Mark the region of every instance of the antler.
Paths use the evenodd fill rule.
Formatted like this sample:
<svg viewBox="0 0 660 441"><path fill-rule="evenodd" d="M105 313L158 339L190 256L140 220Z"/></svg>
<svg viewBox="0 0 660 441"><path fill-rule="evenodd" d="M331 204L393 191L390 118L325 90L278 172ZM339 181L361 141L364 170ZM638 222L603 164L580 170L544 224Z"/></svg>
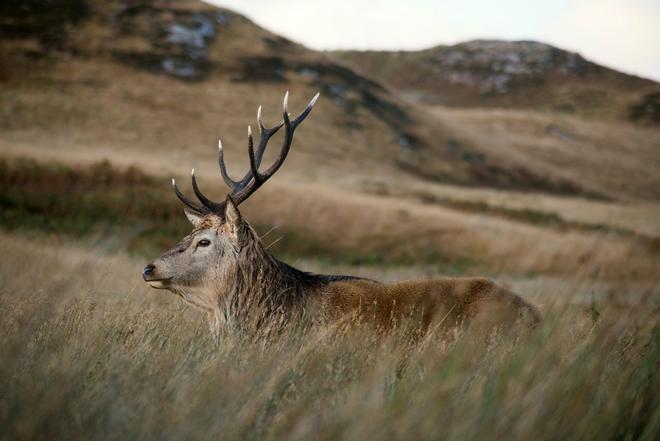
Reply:
<svg viewBox="0 0 660 441"><path fill-rule="evenodd" d="M290 120L288 109L288 90L283 99L283 121L275 126L268 128L264 125L262 118L262 109L260 105L257 112L257 118L260 134L259 144L255 153L252 129L248 125L248 151L250 162L250 169L240 181L234 181L228 174L224 159L222 141L218 143L219 156L218 161L221 174L226 185L231 189L229 195L237 205L244 201L271 177L279 169L286 158L290 148L295 130L309 114L319 97L319 92L315 95L303 111L295 119ZM174 179L172 179L172 186L177 197L189 208L202 215L212 213L223 216L226 202L215 202L207 198L199 189L193 168L191 176L193 191L201 203L201 206L187 198L178 188ZM285 128L284 139L279 156L271 166L262 174L259 169L268 143L271 137L283 127Z"/></svg>

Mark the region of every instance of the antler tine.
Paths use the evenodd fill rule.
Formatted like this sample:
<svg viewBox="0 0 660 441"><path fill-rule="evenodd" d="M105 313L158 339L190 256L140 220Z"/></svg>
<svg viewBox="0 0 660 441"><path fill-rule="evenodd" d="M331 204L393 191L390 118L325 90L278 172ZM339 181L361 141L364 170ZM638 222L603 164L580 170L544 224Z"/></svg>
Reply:
<svg viewBox="0 0 660 441"><path fill-rule="evenodd" d="M207 198L200 190L197 184L194 167L191 171L191 175L192 185L194 192L197 197L202 204L211 211L216 211L221 207L222 203L217 203Z"/></svg>
<svg viewBox="0 0 660 441"><path fill-rule="evenodd" d="M289 91L286 91L284 96L283 103L283 112L286 117L288 114L288 103Z"/></svg>
<svg viewBox="0 0 660 441"><path fill-rule="evenodd" d="M278 158L265 173L261 175L262 179L265 180L274 174L280 167L286 158L292 142L293 134L298 125L307 117L316 103L321 93L317 93L310 101L304 110L292 121L289 119L288 106L288 90L284 97L283 106L283 116L285 128L285 138Z"/></svg>
<svg viewBox="0 0 660 441"><path fill-rule="evenodd" d="M259 145L257 149L256 155L256 159L257 167L260 165L264 155L266 146L269 140L284 124L284 122L281 122L275 126L268 128L264 125L262 115L262 106L260 105L257 112L257 119L259 127L260 132L260 136ZM244 179L250 178L247 174Z"/></svg>
<svg viewBox="0 0 660 441"><path fill-rule="evenodd" d="M250 172L252 176L256 182L260 181L260 174L258 170L258 165L255 156L253 138L252 133L251 126L248 126L248 150L250 166Z"/></svg>
<svg viewBox="0 0 660 441"><path fill-rule="evenodd" d="M173 177L171 182L176 195L186 206L200 214L207 214L210 210L204 208L199 206L195 203L190 200L181 192L176 184L175 180Z"/></svg>
<svg viewBox="0 0 660 441"><path fill-rule="evenodd" d="M252 137L250 128L248 135L248 151L250 158L250 170L240 182L238 188L233 188L231 195L238 205L246 199L281 167L288 154L296 127L308 116L319 97L319 92L315 95L304 110L291 122L288 110L288 98L289 92L287 91L284 97L283 104L283 123L271 129L262 130L259 147L256 155L255 155ZM278 157L274 163L267 169L265 173L260 173L258 169L267 144L272 136L282 125L286 128L283 143ZM262 113L258 110L258 121Z"/></svg>
<svg viewBox="0 0 660 441"><path fill-rule="evenodd" d="M283 104L283 119L285 130L284 141L279 155L275 162L269 167L263 176L266 179L273 175L279 168L288 154L292 140L293 132L295 129L291 124L288 111L288 96L289 92L287 91L284 97Z"/></svg>
<svg viewBox="0 0 660 441"><path fill-rule="evenodd" d="M240 181L235 181L229 177L224 160L224 149L221 141L218 142L219 157L218 162L222 177L226 185L231 188L229 197L233 198L236 204L243 202L278 170L285 160L291 145L295 129L308 116L319 97L319 92L314 96L307 106L295 119L291 120L288 111L288 97L289 93L287 90L283 102L283 121L277 125L269 128L264 125L262 117L262 107L257 108L257 121L259 126L260 136L259 144L255 153L253 136L251 126L248 126L248 151L250 163L250 169ZM189 208L200 214L207 214L213 212L223 217L226 202L217 203L207 198L199 189L193 168L191 174L192 186L195 194L203 206L200 206L186 197L178 188L174 179L172 179L172 186L177 197ZM259 173L259 167L263 158L269 140L281 127L285 127L284 140L278 157L272 165L263 173Z"/></svg>
<svg viewBox="0 0 660 441"><path fill-rule="evenodd" d="M257 119L259 127L260 133L263 133L266 129L265 125L263 124L262 113L262 107L260 104L257 111Z"/></svg>
<svg viewBox="0 0 660 441"><path fill-rule="evenodd" d="M218 161L222 177L226 185L233 189L240 184L238 182L233 180L228 174L224 160L224 151L221 139L218 142L218 148L219 152Z"/></svg>
<svg viewBox="0 0 660 441"><path fill-rule="evenodd" d="M319 92L316 93L316 94L310 101L306 107L291 123L292 127L295 129L309 114L320 96Z"/></svg>

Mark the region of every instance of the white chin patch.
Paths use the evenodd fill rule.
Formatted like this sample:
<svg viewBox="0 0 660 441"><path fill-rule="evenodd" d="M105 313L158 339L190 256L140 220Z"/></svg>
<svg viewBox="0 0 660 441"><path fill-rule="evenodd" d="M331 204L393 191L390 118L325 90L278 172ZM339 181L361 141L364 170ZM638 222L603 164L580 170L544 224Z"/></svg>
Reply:
<svg viewBox="0 0 660 441"><path fill-rule="evenodd" d="M149 282L148 282L151 287L157 289L166 289L167 287L165 283L162 282L164 281L151 281Z"/></svg>

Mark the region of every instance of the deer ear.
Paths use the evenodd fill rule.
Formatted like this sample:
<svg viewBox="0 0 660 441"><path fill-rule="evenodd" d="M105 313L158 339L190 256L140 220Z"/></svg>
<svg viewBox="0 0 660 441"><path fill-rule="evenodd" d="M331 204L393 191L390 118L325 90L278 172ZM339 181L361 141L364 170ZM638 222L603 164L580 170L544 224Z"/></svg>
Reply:
<svg viewBox="0 0 660 441"><path fill-rule="evenodd" d="M203 216L193 211L186 208L184 208L184 212L187 218L195 228L201 223Z"/></svg>
<svg viewBox="0 0 660 441"><path fill-rule="evenodd" d="M242 218L241 220L241 215L235 203L232 198L228 195L226 199L225 209L224 216L227 223L235 227L239 227L241 224Z"/></svg>

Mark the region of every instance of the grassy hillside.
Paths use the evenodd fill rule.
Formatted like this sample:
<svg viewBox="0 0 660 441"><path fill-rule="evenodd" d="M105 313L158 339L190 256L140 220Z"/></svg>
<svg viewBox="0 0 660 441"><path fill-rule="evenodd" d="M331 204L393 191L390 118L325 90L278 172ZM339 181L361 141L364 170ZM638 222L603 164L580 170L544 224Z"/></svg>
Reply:
<svg viewBox="0 0 660 441"><path fill-rule="evenodd" d="M386 182L394 174L434 182L613 199L657 198L659 187L637 168L615 161L607 164L615 173L629 175L628 185L583 179L585 164L568 174L558 163L541 164L526 142L516 153L509 150L509 141L497 133L487 139L475 137L470 125L460 120L446 120L381 83L336 62L334 56L312 51L264 30L242 16L195 1L148 2L82 2L83 10L74 21L57 24L58 39L28 31L36 26L33 14L30 23L2 16L6 36L0 43L0 53L5 61L0 72L0 125L3 131L0 146L4 152L56 157L61 160L87 157L169 168L173 164L212 161L216 139L222 136L228 146L229 159L239 167L245 167L245 125L253 123L256 107L263 103L266 121L276 122L284 90L291 90L292 110L300 108L317 90L323 95L316 111L298 134L291 169L309 176L355 175L361 172ZM650 129L637 133L635 145L649 161L657 161L658 132ZM618 151L632 129L613 133L604 149ZM600 148L600 139L589 134L580 138L590 148ZM545 127L556 139L554 125L563 131L562 122L549 121ZM573 148L569 141L558 139L565 148Z"/></svg>
<svg viewBox="0 0 660 441"><path fill-rule="evenodd" d="M408 194L404 199L383 189L364 189L370 195L351 195L316 184L302 190L270 183L242 208L246 216L263 235L276 226L269 239L274 253L288 260L311 259L354 266L417 266L426 268L432 274L476 274L505 272L519 276L534 273L597 277L606 280L652 279L659 271L657 260L660 251L660 231L636 223L601 223L606 216L570 220L555 212L527 208L501 207L482 201L453 198L426 192ZM148 175L136 168L118 169L106 162L92 164L84 168L20 159L0 162L0 178L4 191L0 198L3 211L0 217L0 226L13 230L38 230L80 238L109 237L104 242L110 249L129 251L150 257L171 246L191 228L183 216L180 202L173 196L166 176Z"/></svg>
<svg viewBox="0 0 660 441"><path fill-rule="evenodd" d="M432 159L445 147L429 141L447 138L442 127L431 127L408 106L376 82L361 76L319 54L272 34L239 15L195 1L154 2L88 2L86 16L73 26L65 27L57 49L43 44L41 38L22 35L3 40L0 50L6 61L2 75L3 129L9 134L29 128L44 132L76 130L75 139L66 139L67 144L123 143L138 135L141 148L164 151L206 148L210 154L220 133L234 148L235 157L244 157L245 125L253 123L257 106L263 103L266 119L273 123L278 119L284 90L292 91L292 111L319 90L323 95L324 118L307 124L311 128L299 137L300 150L309 145L319 163L323 157L349 155L352 160L395 168L402 162L414 171L425 168L428 175L468 183L474 175L471 163L457 161L449 168ZM514 178L490 173L488 179L509 186Z"/></svg>
<svg viewBox="0 0 660 441"><path fill-rule="evenodd" d="M392 86L414 100L425 103L455 107L488 107L527 108L595 118L643 121L657 124L659 114L654 106L640 106L641 102L653 101L653 93L660 91L660 85L656 82L624 74L589 61L579 54L566 51L547 44L531 41L476 40L449 46L440 45L426 50L405 52L369 51L340 51L332 54L337 58L353 66L361 72Z"/></svg>

